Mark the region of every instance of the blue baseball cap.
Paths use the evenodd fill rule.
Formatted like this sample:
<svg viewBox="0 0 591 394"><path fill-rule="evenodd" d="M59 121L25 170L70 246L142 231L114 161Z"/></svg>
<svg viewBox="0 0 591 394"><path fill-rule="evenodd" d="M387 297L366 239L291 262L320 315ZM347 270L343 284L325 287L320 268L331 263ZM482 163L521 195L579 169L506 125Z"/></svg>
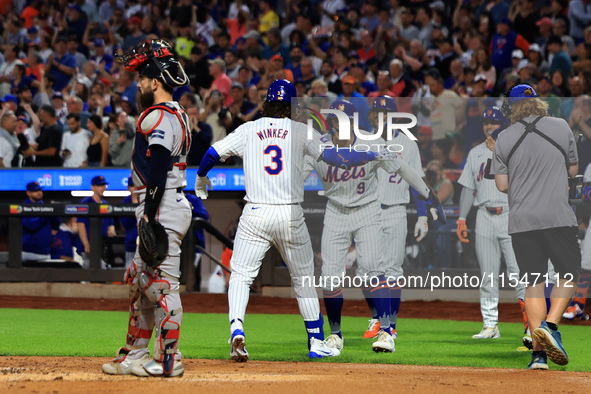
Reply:
<svg viewBox="0 0 591 394"><path fill-rule="evenodd" d="M1 102L7 102L11 101L15 103L16 104L18 104L18 100L14 95L8 94L4 96L5 97L1 99Z"/></svg>
<svg viewBox="0 0 591 394"><path fill-rule="evenodd" d="M42 190L42 189L39 183L35 181L33 182L31 182L26 185L26 191L32 192L33 191L38 191Z"/></svg>
<svg viewBox="0 0 591 394"><path fill-rule="evenodd" d="M27 29L27 33L30 34L37 34L38 32L38 31L37 27L33 26Z"/></svg>
<svg viewBox="0 0 591 394"><path fill-rule="evenodd" d="M376 98L373 103L372 108L371 110L376 111L381 111L396 112L398 111L397 106L395 101L392 97L385 95Z"/></svg>
<svg viewBox="0 0 591 394"><path fill-rule="evenodd" d="M96 38L94 41L94 46L97 47L104 47L105 45L105 44L104 40L100 38Z"/></svg>
<svg viewBox="0 0 591 394"><path fill-rule="evenodd" d="M508 97L511 104L518 102L526 98L534 98L538 97L533 87L529 86L531 85L524 84L514 86L509 93Z"/></svg>
<svg viewBox="0 0 591 394"><path fill-rule="evenodd" d="M331 104L330 109L337 110L344 112L351 120L354 116L356 109L355 107L350 101L342 99L338 99L340 100L337 100ZM334 116L336 116L331 114L330 113L329 117Z"/></svg>
<svg viewBox="0 0 591 394"><path fill-rule="evenodd" d="M103 176L94 176L96 177L92 178L91 184L92 186L96 186L107 185L108 183Z"/></svg>

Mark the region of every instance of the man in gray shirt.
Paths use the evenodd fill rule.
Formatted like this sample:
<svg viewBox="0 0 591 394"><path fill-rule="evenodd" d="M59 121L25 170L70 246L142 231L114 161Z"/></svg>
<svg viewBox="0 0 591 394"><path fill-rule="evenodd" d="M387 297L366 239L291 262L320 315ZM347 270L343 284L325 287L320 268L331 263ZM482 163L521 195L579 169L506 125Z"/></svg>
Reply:
<svg viewBox="0 0 591 394"><path fill-rule="evenodd" d="M509 217L509 232L520 271L519 280L526 281L525 309L530 329L536 328L532 331L533 343L532 359L527 369L548 369L547 358L559 365L568 364L568 356L562 344L558 324L571 299L581 268L581 256L577 238L578 227L576 217L569 203L569 176L574 177L578 171L578 158L574 136L568 124L562 119L548 116L547 105L539 99L532 87L528 85L517 85L508 92L508 109L511 125L500 134L494 148L491 171L495 176L496 186L501 192L508 193L510 210ZM557 279L551 294L552 303L547 314L544 292L546 283ZM546 276L549 258L556 271L556 278L550 278Z"/></svg>

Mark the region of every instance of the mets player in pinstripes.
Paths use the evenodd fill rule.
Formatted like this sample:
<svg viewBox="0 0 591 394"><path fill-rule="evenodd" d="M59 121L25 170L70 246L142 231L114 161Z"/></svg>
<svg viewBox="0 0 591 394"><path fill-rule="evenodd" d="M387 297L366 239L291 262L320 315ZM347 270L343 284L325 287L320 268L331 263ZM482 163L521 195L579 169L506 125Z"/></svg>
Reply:
<svg viewBox="0 0 591 394"><path fill-rule="evenodd" d="M417 209L418 219L415 225L414 235L418 243L427 235L428 229L427 211L425 201L419 198L418 192L413 188L397 173L391 174L382 168L378 168L379 201L381 206L381 245L386 277L398 278L403 275L402 265L404 261L407 232L407 223L406 206L410 201L411 191ZM419 176L424 177L419 151L417 143L409 138L403 132L397 131L392 139L387 141L387 145L398 144L403 148L399 154L400 158L412 168ZM370 114L370 122L374 128L374 134L379 126L378 117L382 117L384 128L381 135L386 139L386 113L398 112L397 104L393 98L388 96L381 96L374 100ZM391 311L389 323L393 338L397 339L396 324L400 307L401 289L396 283L391 283L390 292ZM364 295L372 314L368 329L364 334L363 338L373 338L377 336L381 326L373 300L368 291L364 289ZM359 267L357 274L362 277L364 272L362 267Z"/></svg>
<svg viewBox="0 0 591 394"><path fill-rule="evenodd" d="M563 315L564 318L571 320L575 318L584 316L584 311L588 294L589 287L591 279L591 220L586 232L584 240L582 242L582 259L581 263L582 269L578 284L572 301ZM583 190L583 198L587 203L591 202L591 164L589 164L584 173L584 184L586 185Z"/></svg>
<svg viewBox="0 0 591 394"><path fill-rule="evenodd" d="M373 161L346 171L334 166L307 158L304 172L305 177L315 169L321 181L328 201L326 207L321 245L322 259L322 277L331 279L324 284L324 301L332 334L325 340L328 346L342 351L344 343L341 330L341 315L343 303L342 284L339 280L345 273L345 258L352 241L355 242L358 264L366 275L364 286L374 303L377 316L382 325L377 341L372 344L372 349L376 352L395 352L395 347L390 328L390 290L386 282L382 253L382 240L379 234L381 230L381 215L378 197L378 177L377 173L379 166L392 175L399 171L427 196L429 191L419 175L397 157L397 154L392 154L390 159ZM339 148L355 150L364 145L364 141L358 139L354 134L347 140L341 138L334 114L329 116L327 120L334 142ZM349 117L352 126L356 107L349 101L342 99L334 102L329 108L342 111ZM386 150L386 142L379 137L371 142ZM378 279L374 281L366 280L371 277Z"/></svg>
<svg viewBox="0 0 591 394"><path fill-rule="evenodd" d="M195 188L197 197L207 198L207 186L212 187L206 174L217 162L231 156L238 156L243 158L245 176L246 204L239 222L231 263L232 270L228 294L231 341L231 358L238 362L246 362L249 356L245 346L244 320L249 297L250 286L257 275L264 257L272 244L278 249L290 272L300 311L307 329L309 358L320 358L340 355L339 350L328 347L324 341L323 321L315 288L310 283L305 287L304 277L314 278L313 250L300 203L303 201L304 191L302 170L305 156L310 156L315 160L324 160L335 166L348 168L364 164L381 156L373 152L336 152L335 148L322 150L321 147L333 143L315 131L310 131L312 138L308 138L308 130L305 124L291 120L292 112L292 101L297 104L295 87L289 81L281 79L273 82L268 89L266 101L263 105L263 117L255 121L247 122L209 148L199 167Z"/></svg>
<svg viewBox="0 0 591 394"><path fill-rule="evenodd" d="M475 232L475 248L483 279L480 288L480 297L481 311L484 325L480 333L476 334L471 338L500 338L500 333L498 327L499 275L501 266L501 252L504 257L509 278L519 278L519 271L512 246L511 238L508 234L509 207L507 194L502 193L497 189L494 179L485 179L485 170L494 153L484 141L470 151L463 171L458 181L463 187L461 194L459 218L457 222L457 235L461 242L468 243L466 217L474 204L478 207ZM497 134L507 126L507 120L499 108L493 106L486 109L483 115L483 127L486 137ZM525 293L525 285L521 283L514 287L522 307ZM516 285L516 281L512 279L512 285ZM527 321L524 320L525 327L527 331Z"/></svg>

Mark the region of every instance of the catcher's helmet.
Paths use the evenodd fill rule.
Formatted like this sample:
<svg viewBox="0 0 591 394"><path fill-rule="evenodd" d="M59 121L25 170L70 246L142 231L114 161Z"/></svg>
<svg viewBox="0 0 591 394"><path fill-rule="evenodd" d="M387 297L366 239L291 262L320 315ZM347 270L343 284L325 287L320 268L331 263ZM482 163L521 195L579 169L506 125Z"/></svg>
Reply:
<svg viewBox="0 0 591 394"><path fill-rule="evenodd" d="M285 79L278 79L273 81L268 89L266 102L280 101L284 101L290 103L292 99L297 99L297 93L294 85L289 81Z"/></svg>
<svg viewBox="0 0 591 394"><path fill-rule="evenodd" d="M385 95L376 98L373 103L371 111L390 112L396 112L398 111L396 102L392 97Z"/></svg>
<svg viewBox="0 0 591 394"><path fill-rule="evenodd" d="M348 117L352 119L356 110L355 106L349 101L347 100L341 99L335 101L331 104L330 109L335 110L339 110L345 113ZM336 115L329 115L329 117L334 116Z"/></svg>
<svg viewBox="0 0 591 394"><path fill-rule="evenodd" d="M173 88L188 85L190 81L181 65L173 56L171 46L166 42L162 40L152 40L143 43L121 56L116 54L117 61L124 63L126 71L137 72L141 75L159 79L164 83Z"/></svg>

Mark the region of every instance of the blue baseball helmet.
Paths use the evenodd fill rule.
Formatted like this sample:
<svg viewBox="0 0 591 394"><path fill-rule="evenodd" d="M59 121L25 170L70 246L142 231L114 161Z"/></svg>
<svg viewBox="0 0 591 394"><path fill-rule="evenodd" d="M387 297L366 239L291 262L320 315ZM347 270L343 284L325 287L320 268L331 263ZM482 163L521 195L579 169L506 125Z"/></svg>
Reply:
<svg viewBox="0 0 591 394"><path fill-rule="evenodd" d="M371 110L373 111L394 112L398 111L396 102L392 97L385 95L376 98L373 103Z"/></svg>
<svg viewBox="0 0 591 394"><path fill-rule="evenodd" d="M292 99L297 99L297 93L294 85L289 81L285 79L278 79L273 81L268 89L266 101L270 102L277 101L284 101L290 103Z"/></svg>
<svg viewBox="0 0 591 394"><path fill-rule="evenodd" d="M529 85L525 84L517 85L510 90L507 95L511 104L513 104L526 98L533 98L538 97L534 89Z"/></svg>
<svg viewBox="0 0 591 394"><path fill-rule="evenodd" d="M500 127L494 131L491 136L495 141L497 138L499 133L505 129L508 125L508 120L500 109L496 106L493 106L486 109L483 114L483 120L495 121L499 123Z"/></svg>
<svg viewBox="0 0 591 394"><path fill-rule="evenodd" d="M347 100L342 99L334 101L331 105L329 109L335 110L339 110L345 113L348 117L352 119L356 110L355 106L349 101ZM329 117L330 117L335 115L329 115Z"/></svg>

